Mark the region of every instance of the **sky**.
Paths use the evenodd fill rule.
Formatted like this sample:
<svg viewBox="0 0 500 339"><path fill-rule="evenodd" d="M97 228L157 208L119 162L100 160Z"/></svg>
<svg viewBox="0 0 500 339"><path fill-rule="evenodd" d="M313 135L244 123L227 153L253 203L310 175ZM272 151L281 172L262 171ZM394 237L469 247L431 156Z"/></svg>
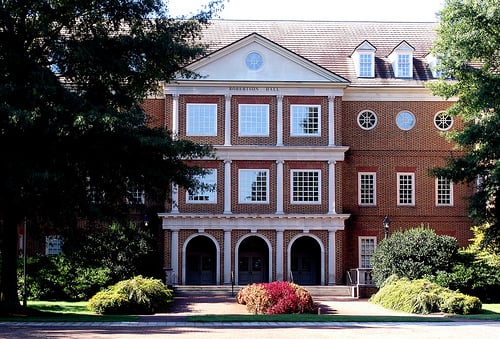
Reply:
<svg viewBox="0 0 500 339"><path fill-rule="evenodd" d="M339 21L393 21L416 22L434 22L438 20L436 14L442 7L444 0L226 0L225 7L219 15L219 19L258 20L316 20ZM168 0L171 16L189 15L194 12L208 2L208 0Z"/></svg>

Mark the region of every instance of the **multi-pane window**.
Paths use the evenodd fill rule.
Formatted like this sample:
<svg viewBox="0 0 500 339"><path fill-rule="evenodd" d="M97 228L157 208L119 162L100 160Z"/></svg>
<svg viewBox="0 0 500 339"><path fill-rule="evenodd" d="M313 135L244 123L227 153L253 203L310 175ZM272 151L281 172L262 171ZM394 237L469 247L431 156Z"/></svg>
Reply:
<svg viewBox="0 0 500 339"><path fill-rule="evenodd" d="M319 170L292 170L291 173L291 199L292 203L321 203L321 193L320 189L321 173Z"/></svg>
<svg viewBox="0 0 500 339"><path fill-rule="evenodd" d="M413 206L415 203L415 196L414 177L414 173L397 173L398 179L398 205L404 205Z"/></svg>
<svg viewBox="0 0 500 339"><path fill-rule="evenodd" d="M452 206L453 204L453 195L452 184L451 180L443 177L440 177L436 178L436 204L439 206Z"/></svg>
<svg viewBox="0 0 500 339"><path fill-rule="evenodd" d="M374 76L373 72L374 66L373 61L374 63L374 55L371 53L360 53L359 56L359 77L372 77Z"/></svg>
<svg viewBox="0 0 500 339"><path fill-rule="evenodd" d="M144 204L145 202L145 192L141 185L129 183L127 189L127 195L126 199L128 204L137 205Z"/></svg>
<svg viewBox="0 0 500 339"><path fill-rule="evenodd" d="M357 118L358 124L363 130L369 130L373 129L376 125L378 120L377 115L372 111L368 110L364 110L359 113Z"/></svg>
<svg viewBox="0 0 500 339"><path fill-rule="evenodd" d="M445 131L450 129L453 125L453 117L445 112L439 112L435 115L434 120L435 127L442 131Z"/></svg>
<svg viewBox="0 0 500 339"><path fill-rule="evenodd" d="M213 136L217 135L217 104L186 104L186 135L191 136Z"/></svg>
<svg viewBox="0 0 500 339"><path fill-rule="evenodd" d="M296 136L319 136L321 131L320 120L320 115L321 107L318 105L291 105L291 135Z"/></svg>
<svg viewBox="0 0 500 339"><path fill-rule="evenodd" d="M359 267L362 268L371 268L371 259L376 248L376 237L360 237L359 240Z"/></svg>
<svg viewBox="0 0 500 339"><path fill-rule="evenodd" d="M203 176L199 176L195 178L200 182L200 187L194 191L188 191L186 197L187 203L216 203L217 201L216 189L217 173L217 169L211 169Z"/></svg>
<svg viewBox="0 0 500 339"><path fill-rule="evenodd" d="M46 240L45 253L47 255L57 255L61 253L62 253L63 240L61 236L59 235L52 235L50 236L46 236Z"/></svg>
<svg viewBox="0 0 500 339"><path fill-rule="evenodd" d="M269 105L255 104L239 104L239 136L269 136Z"/></svg>
<svg viewBox="0 0 500 339"><path fill-rule="evenodd" d="M239 203L267 203L269 199L269 171L262 169L243 169L239 171Z"/></svg>
<svg viewBox="0 0 500 339"><path fill-rule="evenodd" d="M398 54L397 59L397 76L400 77L411 77L412 75L411 65L412 65L411 61L412 55L408 54Z"/></svg>
<svg viewBox="0 0 500 339"><path fill-rule="evenodd" d="M358 199L359 205L368 205L372 206L376 205L376 173L358 173Z"/></svg>

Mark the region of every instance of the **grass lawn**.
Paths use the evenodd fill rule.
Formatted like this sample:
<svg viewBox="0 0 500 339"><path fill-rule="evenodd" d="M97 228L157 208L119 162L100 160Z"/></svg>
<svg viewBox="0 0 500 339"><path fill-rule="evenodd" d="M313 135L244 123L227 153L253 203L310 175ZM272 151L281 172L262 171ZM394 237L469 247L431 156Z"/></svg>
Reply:
<svg viewBox="0 0 500 339"><path fill-rule="evenodd" d="M447 317L425 317L408 314L408 316L371 316L349 315L327 315L305 314L260 315L210 315L188 316L187 322L443 322L455 320L491 320L500 321L500 304L483 304L483 308L481 314L467 315L451 315ZM129 315L98 315L91 312L86 309L87 302L41 301L29 301L27 306L45 313L39 316L22 316L16 317L0 318L0 321L51 322L102 322L137 321L139 316Z"/></svg>
<svg viewBox="0 0 500 339"><path fill-rule="evenodd" d="M4 318L0 318L1 321L43 322L106 322L129 321L136 321L139 316L127 315L98 315L86 309L87 303L86 301L77 302L55 301L28 301L27 306L38 311L43 312L41 315L29 316L17 316Z"/></svg>

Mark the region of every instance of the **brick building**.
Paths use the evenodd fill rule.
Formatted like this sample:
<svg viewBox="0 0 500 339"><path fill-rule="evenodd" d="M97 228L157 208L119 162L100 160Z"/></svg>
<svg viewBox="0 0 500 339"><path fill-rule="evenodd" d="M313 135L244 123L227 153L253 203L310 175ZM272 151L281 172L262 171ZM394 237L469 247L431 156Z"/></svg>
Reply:
<svg viewBox="0 0 500 339"><path fill-rule="evenodd" d="M460 123L443 112L451 103L432 95L424 84L437 78L431 67L436 61L429 52L436 31L434 23L266 21L223 21L213 22L203 33L203 41L209 44L209 53L186 67L201 76L193 79L179 78L164 84L163 93L146 101L145 106L155 125L171 130L179 137L214 145L217 156L215 160L199 161L200 165L212 171L202 181L215 186L213 191L187 192L174 186L164 213L160 213L164 235L164 263L171 271L174 284L236 284L289 279L304 285L325 285L344 284L348 269L369 267L369 259L378 242L384 238L383 220L386 215L391 220L389 232L424 225L457 238L461 246L466 246L471 235L465 198L471 194L470 188L428 175L428 169L444 163L444 158L456 151L445 139L442 132L459 127Z"/></svg>

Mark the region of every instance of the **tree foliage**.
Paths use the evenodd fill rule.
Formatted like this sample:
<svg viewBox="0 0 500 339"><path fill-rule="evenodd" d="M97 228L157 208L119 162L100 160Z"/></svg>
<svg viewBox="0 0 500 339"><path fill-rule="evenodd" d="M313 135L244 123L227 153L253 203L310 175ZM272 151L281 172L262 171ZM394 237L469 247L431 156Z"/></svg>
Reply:
<svg viewBox="0 0 500 339"><path fill-rule="evenodd" d="M500 26L500 6L498 0L447 0L440 16L437 39L432 52L439 60L439 69L442 73L442 79L430 85L434 94L449 98L459 98L447 111L452 115L460 118L464 123L463 128L448 135L461 151L463 155L449 158L445 166L432 171L434 175L446 177L456 182L463 182L477 185L477 192L470 198L470 215L476 225L482 225L486 231L482 246L487 246L500 253L500 210L497 206L500 195L500 98Z"/></svg>
<svg viewBox="0 0 500 339"><path fill-rule="evenodd" d="M27 218L31 223L60 228L74 225L78 218L101 218L126 212L125 198L131 185L142 186L150 199L164 200L170 180L188 188L197 186L196 175L205 173L202 169L187 164L185 160L212 156L211 147L178 140L162 129L148 127L148 120L140 104L148 94L157 93L159 82L172 79L176 72L189 76L182 67L204 53L204 47L197 39L203 26L220 7L221 0L212 0L208 7L192 18L177 20L169 17L166 2L159 0L99 0L87 1L65 0L2 0L0 4L0 156L2 160L0 167L0 310L11 310L18 305L16 288L17 225Z"/></svg>
<svg viewBox="0 0 500 339"><path fill-rule="evenodd" d="M403 278L414 279L418 279L432 275L439 271L450 271L457 258L458 252L458 248L456 239L450 236L445 235L441 236L437 235L434 230L428 228L421 227L393 233L389 238L383 240L377 247L372 257L371 262L373 269L373 278L377 286L381 286L384 281L393 274Z"/></svg>

